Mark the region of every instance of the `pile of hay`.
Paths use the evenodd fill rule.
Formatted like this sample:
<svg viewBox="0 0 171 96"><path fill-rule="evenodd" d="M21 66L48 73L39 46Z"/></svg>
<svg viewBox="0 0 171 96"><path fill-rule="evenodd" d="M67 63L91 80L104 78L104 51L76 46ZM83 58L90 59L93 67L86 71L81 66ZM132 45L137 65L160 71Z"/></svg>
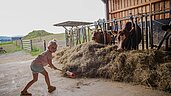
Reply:
<svg viewBox="0 0 171 96"><path fill-rule="evenodd" d="M74 72L77 76L78 77L98 77L107 78L111 79L115 81L129 82L133 82L136 84L140 84L155 88L162 90L171 92L171 56L166 55L165 53L160 51L154 50L146 50L142 51L138 50L139 51L133 51L121 52L115 51L116 47L117 46L104 46L104 45L92 42L88 42L74 47L72 48L66 48L57 53L55 57L58 62L64 64L63 68L64 72L68 70Z"/></svg>

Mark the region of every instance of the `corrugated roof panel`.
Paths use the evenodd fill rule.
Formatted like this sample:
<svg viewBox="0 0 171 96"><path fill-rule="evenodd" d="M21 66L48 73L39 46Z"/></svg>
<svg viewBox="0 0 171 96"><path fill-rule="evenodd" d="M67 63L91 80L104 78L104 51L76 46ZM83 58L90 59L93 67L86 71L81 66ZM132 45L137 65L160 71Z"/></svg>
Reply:
<svg viewBox="0 0 171 96"><path fill-rule="evenodd" d="M94 24L91 22L87 22L73 21L67 21L65 22L60 23L52 25L54 26L58 26L71 27L80 26L85 25Z"/></svg>

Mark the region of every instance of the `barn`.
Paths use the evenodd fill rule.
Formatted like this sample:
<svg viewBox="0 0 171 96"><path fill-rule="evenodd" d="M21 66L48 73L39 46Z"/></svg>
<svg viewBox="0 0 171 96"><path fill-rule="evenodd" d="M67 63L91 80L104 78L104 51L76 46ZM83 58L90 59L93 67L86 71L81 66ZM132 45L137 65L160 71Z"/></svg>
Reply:
<svg viewBox="0 0 171 96"><path fill-rule="evenodd" d="M139 22L137 23L141 26L142 34L142 49L146 48L147 49L151 47L152 48L155 46L153 45L157 45L160 43L161 46L165 40L161 40L164 38L162 37L165 33L162 30L161 26L169 24L171 21L171 13L168 12L171 10L171 0L102 0L104 3L106 7L106 20L111 22L110 23L109 26L115 26L115 21L117 21L117 24L120 30L124 24L129 21L130 21L131 16L134 20L134 22ZM166 46L167 48L169 43L171 46L171 38L169 41L169 36L165 36L168 37L166 41Z"/></svg>
<svg viewBox="0 0 171 96"><path fill-rule="evenodd" d="M94 77L92 78L100 77L110 79L114 81L125 82L129 83L130 82L134 82L134 84L139 84L147 86L153 89L157 89L169 92L171 92L171 73L170 68L171 70L171 55L165 51L151 50L142 50L145 49L153 49L155 43L157 45L157 49L164 45L167 50L168 45L171 45L171 38L170 40L171 34L171 29L169 23L171 22L170 13L169 14L171 2L170 0L109 0L102 0L106 7L106 18L99 20L92 25L96 28L95 30L96 34L100 33L104 35L104 37L98 35L92 37L92 39L99 36L98 40L99 39L103 38L103 44L97 44L100 42L94 43L86 43L70 48L64 50L60 52L56 55L59 62L65 64L66 66L63 70L70 70L76 73L78 77ZM138 24L142 34L141 35L142 37L141 42L138 46L142 51L138 50L128 51L122 51L114 50L116 46L105 46L105 36L104 33L111 32L114 30L118 31L122 29L124 24L127 24L128 21L131 21L131 23ZM77 33L80 29L76 31L71 30L67 33L72 34L68 36L70 40L74 41L72 36L80 36L80 32L78 35ZM83 21L78 27L84 25ZM165 26L164 31L160 26ZM65 25L61 24L64 26L68 25L64 21ZM137 27L135 27L136 31L137 34ZM166 40L165 44L162 43ZM75 24L77 22L71 22ZM88 25L86 24L84 28ZM136 37L135 41L138 39ZM83 32L86 33L86 31Z"/></svg>
<svg viewBox="0 0 171 96"><path fill-rule="evenodd" d="M107 32L118 31L122 29L127 22L131 21L134 23L138 24L138 25L141 29L141 43L137 46L137 49L152 49L156 47L160 49L161 45L165 47L165 49L169 49L169 46L171 46L171 34L167 32L163 31L161 26L166 25L168 25L171 21L171 14L169 13L171 9L171 1L169 0L101 0L105 5L106 14L106 18L96 21L89 22L69 21L64 22L56 24L53 25L56 26L61 26L65 28L66 47L67 46L72 46L86 42L90 41L92 32L91 30L94 25L93 29L97 29L99 25L102 30L103 33ZM105 44L105 40L104 38L104 42Z"/></svg>

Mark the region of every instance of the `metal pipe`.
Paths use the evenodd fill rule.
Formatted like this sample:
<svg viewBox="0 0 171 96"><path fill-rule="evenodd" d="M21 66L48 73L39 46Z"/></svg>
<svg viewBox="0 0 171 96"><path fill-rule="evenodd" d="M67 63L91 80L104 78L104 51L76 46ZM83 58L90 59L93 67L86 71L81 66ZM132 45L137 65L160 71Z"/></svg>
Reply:
<svg viewBox="0 0 171 96"><path fill-rule="evenodd" d="M138 49L138 36L137 25L138 27L137 22L137 18L135 16L135 31L136 35L135 33L136 37L135 41L136 39L136 49Z"/></svg>
<svg viewBox="0 0 171 96"><path fill-rule="evenodd" d="M144 35L143 22L143 16L141 16L141 27L142 39L142 48L144 51Z"/></svg>
<svg viewBox="0 0 171 96"><path fill-rule="evenodd" d="M150 35L149 33L150 39L150 43L151 49L153 49L153 45L154 47L153 42L153 28L152 15L150 15Z"/></svg>
<svg viewBox="0 0 171 96"><path fill-rule="evenodd" d="M147 25L148 27L147 22L147 16L145 16L145 27L146 39L146 49L148 49L148 32Z"/></svg>

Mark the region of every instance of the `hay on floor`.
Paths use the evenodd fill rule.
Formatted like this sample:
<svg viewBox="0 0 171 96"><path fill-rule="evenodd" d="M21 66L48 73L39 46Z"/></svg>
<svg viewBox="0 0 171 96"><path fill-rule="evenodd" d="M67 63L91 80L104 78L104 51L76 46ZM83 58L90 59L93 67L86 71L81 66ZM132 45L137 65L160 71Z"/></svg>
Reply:
<svg viewBox="0 0 171 96"><path fill-rule="evenodd" d="M104 45L92 42L88 42L74 47L72 48L66 48L58 52L57 52L55 57L58 62L65 65L64 66L63 68L64 72L68 70L75 73L78 77L98 77L111 79L115 81L129 82L133 82L137 84L141 84L147 86L158 89L171 92L171 56L168 55L161 51L155 50L145 50L143 51L137 50L122 52L115 51L117 47L113 45L104 46Z"/></svg>

